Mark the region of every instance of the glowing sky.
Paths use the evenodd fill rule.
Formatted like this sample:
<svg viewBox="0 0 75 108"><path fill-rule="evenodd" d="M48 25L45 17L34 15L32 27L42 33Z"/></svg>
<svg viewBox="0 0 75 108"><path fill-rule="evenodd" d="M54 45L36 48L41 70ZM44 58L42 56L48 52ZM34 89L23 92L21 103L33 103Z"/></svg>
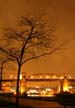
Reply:
<svg viewBox="0 0 75 108"><path fill-rule="evenodd" d="M48 14L49 15L55 17L56 26L56 30L55 35L61 39L63 39L63 40L69 37L75 36L75 4L75 0L0 0L0 32L1 32L3 27L14 25L20 17L22 14L23 16L25 12L31 11L36 12L34 11L42 12L46 10L46 11ZM57 73L61 73L66 72L73 75L71 76L75 78L75 41L72 41L68 47L69 48L62 51L58 54L54 54L49 56L45 58L41 58L41 59L30 62L25 64L23 67L22 71L24 72L24 71L28 73L29 74L42 72Z"/></svg>

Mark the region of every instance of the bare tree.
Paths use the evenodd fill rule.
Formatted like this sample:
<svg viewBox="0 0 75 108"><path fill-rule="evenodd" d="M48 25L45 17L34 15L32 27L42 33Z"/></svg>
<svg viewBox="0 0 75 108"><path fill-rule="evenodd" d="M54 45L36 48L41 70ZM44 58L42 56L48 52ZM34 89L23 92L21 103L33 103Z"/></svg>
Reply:
<svg viewBox="0 0 75 108"><path fill-rule="evenodd" d="M18 106L19 87L19 81L21 69L23 64L31 60L39 58L43 56L49 55L54 53L56 51L60 49L66 42L67 41L65 41L59 45L54 46L54 42L56 41L53 35L54 30L54 26L52 22L50 24L47 20L46 21L47 17L41 16L25 16L21 17L21 19L17 29L13 29L11 28L7 29L5 35L3 39L5 40L6 47L0 46L0 50L1 50L7 53L9 56L10 57L14 60L15 60L18 66L17 82L16 95L16 102Z"/></svg>
<svg viewBox="0 0 75 108"><path fill-rule="evenodd" d="M5 68L5 64L10 61L11 61L11 57L10 59L8 56L4 51L0 50L0 90L2 90L2 86L3 74L3 69Z"/></svg>

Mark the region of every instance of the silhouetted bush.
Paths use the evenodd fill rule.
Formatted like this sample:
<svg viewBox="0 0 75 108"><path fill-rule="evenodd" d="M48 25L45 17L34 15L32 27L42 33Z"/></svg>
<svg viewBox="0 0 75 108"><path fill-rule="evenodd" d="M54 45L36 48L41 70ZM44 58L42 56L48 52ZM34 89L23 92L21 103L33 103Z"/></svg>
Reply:
<svg viewBox="0 0 75 108"><path fill-rule="evenodd" d="M64 105L75 106L75 94L72 94L68 92L62 92L58 94L56 94L56 97L59 104Z"/></svg>
<svg viewBox="0 0 75 108"><path fill-rule="evenodd" d="M25 92L23 92L22 95L22 97L27 97L27 93Z"/></svg>

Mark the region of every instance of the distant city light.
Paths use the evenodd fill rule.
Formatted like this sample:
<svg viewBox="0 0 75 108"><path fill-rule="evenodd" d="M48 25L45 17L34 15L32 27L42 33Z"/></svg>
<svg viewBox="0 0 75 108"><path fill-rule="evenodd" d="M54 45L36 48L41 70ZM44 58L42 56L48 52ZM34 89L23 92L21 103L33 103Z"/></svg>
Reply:
<svg viewBox="0 0 75 108"><path fill-rule="evenodd" d="M47 80L49 78L51 77L48 75L46 75Z"/></svg>
<svg viewBox="0 0 75 108"><path fill-rule="evenodd" d="M52 78L55 79L58 77L55 75L54 74Z"/></svg>
<svg viewBox="0 0 75 108"><path fill-rule="evenodd" d="M73 77L69 76L69 80L70 79Z"/></svg>
<svg viewBox="0 0 75 108"><path fill-rule="evenodd" d="M64 79L64 76L60 76L60 79Z"/></svg>
<svg viewBox="0 0 75 108"><path fill-rule="evenodd" d="M30 76L31 79L35 78L33 77L35 76Z"/></svg>
<svg viewBox="0 0 75 108"><path fill-rule="evenodd" d="M40 74L40 78L43 78L42 74L41 76Z"/></svg>
<svg viewBox="0 0 75 108"><path fill-rule="evenodd" d="M10 75L10 79L13 79L13 75Z"/></svg>
<svg viewBox="0 0 75 108"><path fill-rule="evenodd" d="M14 78L17 79L16 75Z"/></svg>

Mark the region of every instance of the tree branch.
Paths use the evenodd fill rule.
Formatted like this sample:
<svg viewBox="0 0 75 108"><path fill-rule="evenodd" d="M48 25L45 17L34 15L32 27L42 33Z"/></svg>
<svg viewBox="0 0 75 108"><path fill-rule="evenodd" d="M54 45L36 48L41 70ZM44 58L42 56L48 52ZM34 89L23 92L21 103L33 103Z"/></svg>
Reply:
<svg viewBox="0 0 75 108"><path fill-rule="evenodd" d="M69 39L65 41L56 47L57 48L51 49L53 50L47 53L45 53L38 55L28 58L22 62L22 65L27 62L31 60L36 59L41 57L50 55L57 51L57 50L62 49L60 48L64 46L70 41L72 40L70 39Z"/></svg>

